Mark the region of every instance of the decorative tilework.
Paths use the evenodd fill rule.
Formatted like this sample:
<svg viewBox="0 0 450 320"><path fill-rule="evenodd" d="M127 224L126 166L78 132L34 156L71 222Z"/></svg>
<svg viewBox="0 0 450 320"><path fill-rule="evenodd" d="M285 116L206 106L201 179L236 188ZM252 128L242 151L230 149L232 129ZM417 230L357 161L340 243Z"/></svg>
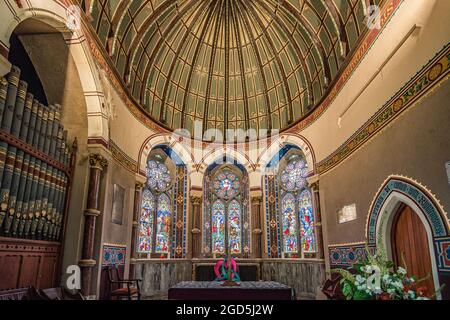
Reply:
<svg viewBox="0 0 450 320"><path fill-rule="evenodd" d="M446 272L450 272L450 237L447 237L443 238L435 239L435 244L436 254L438 265L438 267L439 271Z"/></svg>
<svg viewBox="0 0 450 320"><path fill-rule="evenodd" d="M431 199L421 190L417 187L409 183L409 182L398 177L399 178L392 178L387 182L379 193L373 204L368 220L367 233L367 239L370 244L375 244L377 237L376 231L378 218L381 209L385 201L392 192L395 191L402 193L412 199L420 208L427 218L430 224L433 233L433 237L442 237L447 235L447 229L439 211Z"/></svg>
<svg viewBox="0 0 450 320"><path fill-rule="evenodd" d="M439 85L440 83L448 78L450 74L450 43L443 49L425 66L392 98L348 140L332 154L320 162L317 167L317 173L322 174L332 169L347 158L360 147L402 113Z"/></svg>
<svg viewBox="0 0 450 320"><path fill-rule="evenodd" d="M329 248L330 266L333 270L333 268L350 268L353 264L357 263L360 258L364 258L366 255L366 244L356 244L354 245L344 245L330 246ZM368 246L368 249L371 254L375 254L375 246L371 245L372 246Z"/></svg>
<svg viewBox="0 0 450 320"><path fill-rule="evenodd" d="M104 245L103 248L103 253L102 266L113 266L111 265L119 266L123 266L125 265L126 253L126 246L112 245Z"/></svg>

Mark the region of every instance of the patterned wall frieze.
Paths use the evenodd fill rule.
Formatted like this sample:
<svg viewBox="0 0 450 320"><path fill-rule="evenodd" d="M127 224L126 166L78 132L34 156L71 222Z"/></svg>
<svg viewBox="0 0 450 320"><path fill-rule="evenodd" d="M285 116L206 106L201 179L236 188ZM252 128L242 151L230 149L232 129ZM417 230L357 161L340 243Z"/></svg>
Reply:
<svg viewBox="0 0 450 320"><path fill-rule="evenodd" d="M108 146L114 159L121 165L128 170L134 173L138 171L138 166L137 162L130 157L122 150L117 145L114 141L110 140Z"/></svg>
<svg viewBox="0 0 450 320"><path fill-rule="evenodd" d="M440 85L450 77L450 44L448 44L431 60L404 86L373 116L354 134L332 154L317 164L317 173L324 174L335 167L346 159L372 138L378 134L391 123L407 110L408 110L437 89Z"/></svg>
<svg viewBox="0 0 450 320"><path fill-rule="evenodd" d="M437 268L438 266L439 271L444 272L450 272L450 237L445 237L443 238L439 238L435 239L435 247L438 263Z"/></svg>
<svg viewBox="0 0 450 320"><path fill-rule="evenodd" d="M103 244L103 251L102 266L123 266L125 265L126 253L127 250L125 245L107 244Z"/></svg>
<svg viewBox="0 0 450 320"><path fill-rule="evenodd" d="M374 254L376 250L374 245L370 245L368 246L364 243L357 243L353 244L347 244L328 246L329 251L330 267L331 269L338 268L347 268L351 267L361 259L365 258L368 250L372 254Z"/></svg>

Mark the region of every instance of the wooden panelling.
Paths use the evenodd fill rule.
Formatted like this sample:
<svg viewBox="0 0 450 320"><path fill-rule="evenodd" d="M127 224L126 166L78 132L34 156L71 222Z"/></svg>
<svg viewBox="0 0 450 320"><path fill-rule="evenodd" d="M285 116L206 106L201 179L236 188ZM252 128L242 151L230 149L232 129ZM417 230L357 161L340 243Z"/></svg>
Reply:
<svg viewBox="0 0 450 320"><path fill-rule="evenodd" d="M60 248L60 243L8 238L0 238L0 290L4 290L30 286L31 285L43 289L57 286L58 272L57 273Z"/></svg>

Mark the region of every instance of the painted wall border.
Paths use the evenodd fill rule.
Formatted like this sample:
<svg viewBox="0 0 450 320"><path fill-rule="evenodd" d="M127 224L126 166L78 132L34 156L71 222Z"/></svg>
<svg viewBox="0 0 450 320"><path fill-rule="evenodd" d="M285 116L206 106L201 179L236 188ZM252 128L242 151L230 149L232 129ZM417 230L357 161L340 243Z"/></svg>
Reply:
<svg viewBox="0 0 450 320"><path fill-rule="evenodd" d="M328 172L344 161L357 150L368 142L378 134L407 110L411 109L424 99L434 92L446 81L450 78L450 42L432 59L411 79L377 112L355 133L333 153L318 163L317 169L317 173L324 174Z"/></svg>

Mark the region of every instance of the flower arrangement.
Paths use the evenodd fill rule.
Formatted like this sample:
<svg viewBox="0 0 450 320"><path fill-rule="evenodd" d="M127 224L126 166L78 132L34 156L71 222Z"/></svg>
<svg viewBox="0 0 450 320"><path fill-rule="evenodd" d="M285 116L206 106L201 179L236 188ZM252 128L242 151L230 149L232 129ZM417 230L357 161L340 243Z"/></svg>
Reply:
<svg viewBox="0 0 450 320"><path fill-rule="evenodd" d="M409 277L405 268L400 267L394 270L394 263L387 259L385 252L382 248L378 248L376 253L372 255L370 251L366 247L366 257L360 257L359 261L350 270L340 269L334 269L333 271L339 273L342 277L340 283L342 292L347 300L426 300L435 299L437 293L443 288L441 287L436 293L430 293L427 287L420 284L430 276L419 280L415 276Z"/></svg>

